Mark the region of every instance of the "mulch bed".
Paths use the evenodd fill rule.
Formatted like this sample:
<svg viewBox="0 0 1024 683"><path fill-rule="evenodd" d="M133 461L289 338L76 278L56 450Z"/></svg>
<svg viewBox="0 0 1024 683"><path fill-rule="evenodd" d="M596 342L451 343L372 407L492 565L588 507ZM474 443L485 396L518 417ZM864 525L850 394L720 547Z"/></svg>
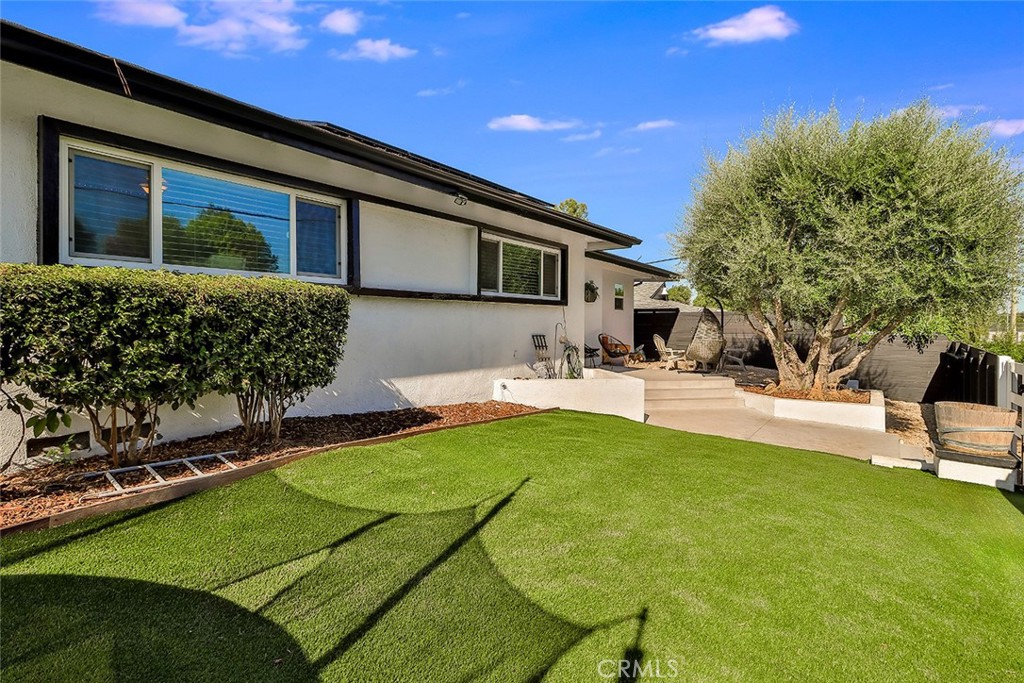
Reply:
<svg viewBox="0 0 1024 683"><path fill-rule="evenodd" d="M283 421L281 440L251 445L243 441L241 429L235 428L204 436L156 445L144 458L142 462L155 462L234 450L239 453L227 457L238 466L270 460L311 449L377 437L404 434L535 412L537 408L511 403L488 401L345 415L287 418ZM83 495L115 490L104 478L81 482L66 483L65 479L69 474L112 468L109 457L104 455L82 458L36 467L0 477L0 528L96 503L96 499L80 500ZM158 468L158 472L168 481L194 477L184 466ZM155 483L145 472L117 475L123 486ZM195 465L206 474L230 469L219 461L205 461Z"/></svg>
<svg viewBox="0 0 1024 683"><path fill-rule="evenodd" d="M743 386L742 389L749 392L781 398L862 404L870 403L871 392L841 388L837 391L787 390L769 388L757 386Z"/></svg>

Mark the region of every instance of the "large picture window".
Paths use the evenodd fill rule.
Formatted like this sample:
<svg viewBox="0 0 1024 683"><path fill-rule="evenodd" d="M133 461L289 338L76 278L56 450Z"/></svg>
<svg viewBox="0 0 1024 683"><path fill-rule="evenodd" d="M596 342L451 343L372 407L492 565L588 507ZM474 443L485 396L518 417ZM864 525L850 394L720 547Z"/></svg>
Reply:
<svg viewBox="0 0 1024 683"><path fill-rule="evenodd" d="M481 293L553 299L559 298L561 282L561 252L552 248L483 233L480 243L478 262L478 282Z"/></svg>
<svg viewBox="0 0 1024 683"><path fill-rule="evenodd" d="M139 267L160 267L197 272L267 273L337 281L344 275L343 200L311 195L295 189L87 144L64 140L62 147L68 170L65 180L67 251L61 255L69 262L86 264L119 261Z"/></svg>

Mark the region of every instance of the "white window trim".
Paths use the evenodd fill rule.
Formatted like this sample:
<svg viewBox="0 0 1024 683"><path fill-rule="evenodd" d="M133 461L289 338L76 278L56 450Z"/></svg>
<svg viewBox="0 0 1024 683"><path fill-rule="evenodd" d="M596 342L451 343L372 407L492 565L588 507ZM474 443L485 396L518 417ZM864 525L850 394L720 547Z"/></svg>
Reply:
<svg viewBox="0 0 1024 683"><path fill-rule="evenodd" d="M115 266L154 270L162 268L162 173L164 168L200 175L289 195L289 272L262 272L188 266L169 264L166 269L184 273L251 276L256 277L277 277L329 284L347 284L347 199L314 193L288 186L270 183L244 176L177 162L159 157L80 140L62 137L60 143L60 262L66 264L92 266ZM144 260L96 255L84 256L71 253L72 202L70 161L72 153L82 153L136 165L148 166L150 170L150 259ZM297 273L296 199L336 207L338 211L337 246L339 263L337 276L315 275L301 275Z"/></svg>
<svg viewBox="0 0 1024 683"><path fill-rule="evenodd" d="M562 274L562 253L560 249L524 240L508 237L494 233L480 232L480 240L484 241L497 242L499 246L497 270L498 274L497 291L480 289L480 294L489 296L513 298L525 298L549 301L561 300ZM545 253L555 255L556 261L555 295L534 295L502 292L503 282L503 255L502 242L530 248ZM542 255L539 275L541 292L543 291L544 273L544 260Z"/></svg>

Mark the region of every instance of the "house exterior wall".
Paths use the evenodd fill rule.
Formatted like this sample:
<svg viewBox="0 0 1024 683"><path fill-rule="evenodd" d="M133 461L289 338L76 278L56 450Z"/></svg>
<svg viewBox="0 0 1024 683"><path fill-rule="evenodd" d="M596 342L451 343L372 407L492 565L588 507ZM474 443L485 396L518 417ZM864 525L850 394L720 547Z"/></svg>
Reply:
<svg viewBox="0 0 1024 683"><path fill-rule="evenodd" d="M585 281L593 280L599 286L599 298L595 303L585 304L585 333L586 343L594 347L598 346L598 334L609 334L632 346L633 342L633 283L638 274L624 268L592 259L587 259ZM614 284L621 284L624 288L623 310L615 310Z"/></svg>
<svg viewBox="0 0 1024 683"><path fill-rule="evenodd" d="M477 228L394 208L364 203L360 217L361 225L362 285L372 287L450 293L475 294L476 290Z"/></svg>
<svg viewBox="0 0 1024 683"><path fill-rule="evenodd" d="M590 238L472 202L456 207L450 196L333 160L6 63L0 65L0 262L36 262L39 205L38 116L46 116L408 204L566 245L567 305L449 301L353 295L349 338L337 378L331 386L317 391L288 415L319 415L490 399L493 379L527 374L534 359L530 334L551 334L564 317L570 338L578 340L584 335L584 253ZM476 228L469 224L413 213L364 200L360 202L362 280L363 287L454 294L476 293ZM238 424L232 397L205 396L195 411L162 409L161 433L168 439L183 438ZM10 413L0 413L0 446L13 443L17 433ZM85 429L85 422L79 419L71 430Z"/></svg>
<svg viewBox="0 0 1024 683"><path fill-rule="evenodd" d="M592 280L599 289L599 295L597 301L589 303L584 302L585 314L585 331L584 335L585 343L594 348L599 348L598 336L602 333L604 300L606 295L604 284L604 271L601 264L591 259L586 260L584 283Z"/></svg>

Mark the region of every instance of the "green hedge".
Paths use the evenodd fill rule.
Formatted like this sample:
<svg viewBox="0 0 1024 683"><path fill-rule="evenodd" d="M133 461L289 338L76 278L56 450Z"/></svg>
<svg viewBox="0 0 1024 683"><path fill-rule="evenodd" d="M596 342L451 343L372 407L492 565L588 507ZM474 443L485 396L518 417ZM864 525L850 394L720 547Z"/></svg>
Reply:
<svg viewBox="0 0 1024 683"><path fill-rule="evenodd" d="M1011 357L1020 362L1024 362L1024 342L1012 342L1008 334L994 340L981 343L977 345L992 353Z"/></svg>
<svg viewBox="0 0 1024 683"><path fill-rule="evenodd" d="M242 418L248 434L258 437L269 429L278 435L283 411L314 389L331 383L342 354L348 320L348 297L343 289L269 277L207 276L111 267L96 268L0 264L0 380L28 388L53 405L89 415L95 437L118 460L117 439L103 440L102 429L113 426L125 431L127 460L137 460L136 444L143 435L143 423L160 424L156 409L165 403L177 408L211 392L237 395L240 404L253 407Z"/></svg>

